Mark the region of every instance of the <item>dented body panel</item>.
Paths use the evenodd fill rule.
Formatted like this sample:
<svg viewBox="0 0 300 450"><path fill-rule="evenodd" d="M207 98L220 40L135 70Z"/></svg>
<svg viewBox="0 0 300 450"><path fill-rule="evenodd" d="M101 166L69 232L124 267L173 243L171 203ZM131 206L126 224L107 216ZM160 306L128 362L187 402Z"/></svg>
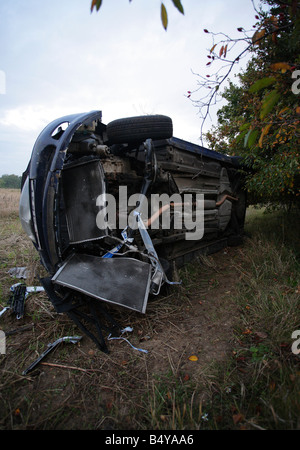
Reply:
<svg viewBox="0 0 300 450"><path fill-rule="evenodd" d="M23 173L23 184L20 205L20 217L24 229L32 241L49 276L45 284L50 297L57 306L61 298L91 298L100 302L111 303L145 313L149 296L158 294L163 283L172 284L172 268L174 264L180 267L200 254L215 252L228 245L239 243L242 238L246 206L246 197L240 159L218 153L172 136L172 120L164 116L142 116L115 121L107 125L103 124L101 110L88 113L67 115L50 123L37 138L27 170ZM200 216L202 222L201 238L193 239L193 233L189 227ZM164 195L169 199L169 204L163 204ZM153 208L153 198L158 199L157 206Z"/></svg>

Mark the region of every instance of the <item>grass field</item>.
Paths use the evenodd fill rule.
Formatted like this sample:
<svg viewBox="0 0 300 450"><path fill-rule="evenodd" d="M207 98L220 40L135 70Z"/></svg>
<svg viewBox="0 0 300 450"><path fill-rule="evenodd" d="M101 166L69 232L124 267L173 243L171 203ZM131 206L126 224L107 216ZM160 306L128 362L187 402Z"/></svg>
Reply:
<svg viewBox="0 0 300 450"><path fill-rule="evenodd" d="M242 246L228 248L216 254L204 258L182 269L178 275L183 281L182 286L175 286L166 294L150 300L145 316L112 307L113 316L124 326L131 326L134 331L126 336L134 346L148 350L147 354L135 350L124 340L108 341L110 353L104 354L84 335L79 344L61 344L30 374L23 376L22 371L43 352L49 343L63 336L80 334L75 325L63 314L57 314L44 293L31 294L26 300L24 318L19 320L8 311L0 318L0 329L6 332L6 353L0 356L0 430L7 430L97 430L255 430L300 429L300 355L292 351L292 333L300 328L299 300L300 296L299 261L299 216L291 213L287 216L278 212L266 215L261 209L248 208L246 224L247 235ZM29 272L26 285L38 285L38 276L43 273L37 253L21 228L18 216L19 191L0 189L0 306L4 308L9 297L11 285L19 281L9 275L8 270L14 267L26 266Z"/></svg>

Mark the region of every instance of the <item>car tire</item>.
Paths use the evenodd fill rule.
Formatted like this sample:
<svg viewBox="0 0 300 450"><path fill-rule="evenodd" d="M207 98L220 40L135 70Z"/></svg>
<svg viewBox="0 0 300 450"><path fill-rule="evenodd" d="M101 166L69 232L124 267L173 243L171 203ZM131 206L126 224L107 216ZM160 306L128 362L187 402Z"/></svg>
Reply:
<svg viewBox="0 0 300 450"><path fill-rule="evenodd" d="M140 116L118 119L107 124L107 133L108 139L111 144L116 144L138 142L142 142L150 138L154 140L158 140L171 138L173 134L173 127L172 120L170 117L162 115L147 115L145 116Z"/></svg>

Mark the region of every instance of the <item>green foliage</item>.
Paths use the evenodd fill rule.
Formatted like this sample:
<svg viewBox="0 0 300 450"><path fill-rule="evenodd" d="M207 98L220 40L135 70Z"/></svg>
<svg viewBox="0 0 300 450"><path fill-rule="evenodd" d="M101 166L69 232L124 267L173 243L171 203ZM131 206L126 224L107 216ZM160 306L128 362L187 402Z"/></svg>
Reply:
<svg viewBox="0 0 300 450"><path fill-rule="evenodd" d="M250 349L249 349L252 354L252 361L255 362L259 362L270 358L270 351L269 347L261 343L260 343L256 346L251 346Z"/></svg>
<svg viewBox="0 0 300 450"><path fill-rule="evenodd" d="M258 91L275 83L276 82L276 78L274 77L266 77L256 81L249 89L249 93L251 93L258 92Z"/></svg>
<svg viewBox="0 0 300 450"><path fill-rule="evenodd" d="M300 12L299 3L292 0L281 1L273 0L264 0L270 6L270 10L257 16L259 20L252 41L252 58L245 71L238 76L239 85L229 84L221 96L229 102L218 113L218 124L206 136L212 148L219 151L221 145L223 152L242 155L247 166L252 169L247 178L247 188L251 192L253 201L268 204L288 204L299 201L300 169L299 149L300 139L300 126L299 89L293 89L295 74L300 67Z"/></svg>
<svg viewBox="0 0 300 450"><path fill-rule="evenodd" d="M21 177L16 175L9 175L5 174L0 177L0 188L5 188L20 189L21 185Z"/></svg>

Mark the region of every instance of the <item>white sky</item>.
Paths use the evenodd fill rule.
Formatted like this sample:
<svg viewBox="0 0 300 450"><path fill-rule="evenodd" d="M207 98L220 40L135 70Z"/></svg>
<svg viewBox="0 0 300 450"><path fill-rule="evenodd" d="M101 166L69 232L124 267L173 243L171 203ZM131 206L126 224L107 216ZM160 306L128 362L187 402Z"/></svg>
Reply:
<svg viewBox="0 0 300 450"><path fill-rule="evenodd" d="M211 36L203 32L204 27L214 32L222 31L236 36L237 27L251 28L256 19L251 0L182 0L185 16L179 13L170 0L164 0L169 16L168 31L163 30L160 18L160 0L104 0L99 12L90 13L91 0L0 0L0 40L1 44L0 71L0 174L22 174L28 163L34 143L38 135L47 124L56 118L69 114L94 110L102 110L104 124L118 118L146 114L166 114L173 119L174 136L199 144L200 122L197 110L186 97L188 89L192 91L197 87L197 78L192 71L205 75L214 71L206 67L208 50L211 46ZM208 122L207 129L212 126Z"/></svg>

